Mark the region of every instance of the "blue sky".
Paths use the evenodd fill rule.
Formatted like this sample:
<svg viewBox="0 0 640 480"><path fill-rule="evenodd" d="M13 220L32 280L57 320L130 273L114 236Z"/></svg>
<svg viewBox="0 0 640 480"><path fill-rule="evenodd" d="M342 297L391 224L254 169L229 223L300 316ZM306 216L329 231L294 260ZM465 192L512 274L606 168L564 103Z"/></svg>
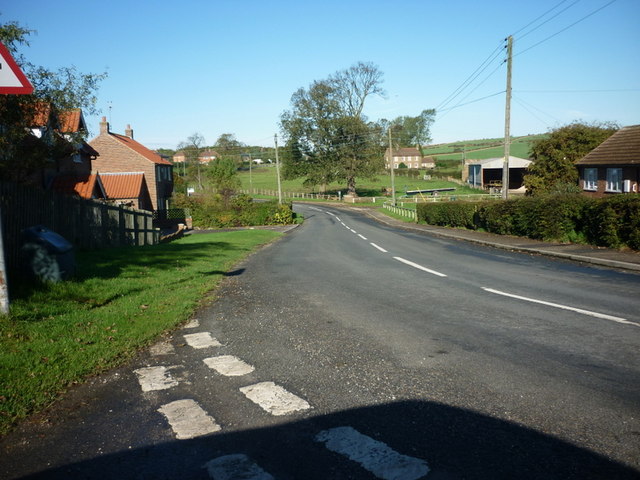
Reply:
<svg viewBox="0 0 640 480"><path fill-rule="evenodd" d="M137 140L151 148L172 148L198 131L210 145L223 133L232 133L245 144L272 145L281 113L289 108L292 93L359 61L372 62L384 73L385 98L370 98L364 112L373 120L419 114L422 109L441 107L432 131L433 143L503 136L506 72L504 38L514 33L512 135L538 134L573 121L612 121L624 125L640 124L640 0L553 0L482 0L332 0L316 1L192 0L172 1L0 0L0 23L14 21L37 32L20 52L32 63L53 69L74 64L83 73L109 72L98 93L100 110L110 119L112 131L121 132L130 124ZM445 102L487 59L486 68L454 98ZM86 118L93 136L97 133L100 116Z"/></svg>

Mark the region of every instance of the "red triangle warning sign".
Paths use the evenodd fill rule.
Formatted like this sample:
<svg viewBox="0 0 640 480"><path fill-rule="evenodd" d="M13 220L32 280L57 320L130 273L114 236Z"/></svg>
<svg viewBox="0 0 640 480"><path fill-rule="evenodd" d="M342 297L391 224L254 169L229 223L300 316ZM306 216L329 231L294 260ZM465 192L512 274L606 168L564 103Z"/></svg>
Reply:
<svg viewBox="0 0 640 480"><path fill-rule="evenodd" d="M31 94L33 91L33 87L13 58L7 48L0 42L0 94Z"/></svg>

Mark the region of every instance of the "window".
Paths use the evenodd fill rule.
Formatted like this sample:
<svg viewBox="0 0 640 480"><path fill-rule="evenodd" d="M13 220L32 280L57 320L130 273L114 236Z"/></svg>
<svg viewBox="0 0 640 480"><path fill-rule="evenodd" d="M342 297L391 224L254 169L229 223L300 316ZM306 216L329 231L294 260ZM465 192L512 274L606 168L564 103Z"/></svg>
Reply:
<svg viewBox="0 0 640 480"><path fill-rule="evenodd" d="M622 168L608 168L606 172L606 192L622 192Z"/></svg>
<svg viewBox="0 0 640 480"><path fill-rule="evenodd" d="M598 169L596 168L584 168L584 175L583 179L584 183L583 188L584 190L597 191Z"/></svg>

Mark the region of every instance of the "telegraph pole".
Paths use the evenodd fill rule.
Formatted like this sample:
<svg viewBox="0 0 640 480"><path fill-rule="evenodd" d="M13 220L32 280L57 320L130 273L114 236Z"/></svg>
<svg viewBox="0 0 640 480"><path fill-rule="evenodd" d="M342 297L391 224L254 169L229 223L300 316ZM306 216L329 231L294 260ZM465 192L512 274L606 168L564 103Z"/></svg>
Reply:
<svg viewBox="0 0 640 480"><path fill-rule="evenodd" d="M389 155L389 161L391 178L392 200L392 205L396 207L396 198L395 185L394 170L392 150L391 131L391 125L388 128L388 133Z"/></svg>
<svg viewBox="0 0 640 480"><path fill-rule="evenodd" d="M505 116L504 153L504 157L502 181L502 199L508 199L509 175L510 140L510 118L511 96L512 59L512 47L513 39L511 35L507 39L507 78L506 93Z"/></svg>
<svg viewBox="0 0 640 480"><path fill-rule="evenodd" d="M276 166L277 178L278 196L278 200L279 204L282 204L282 193L281 186L280 169L279 164L278 149L277 134L274 134L275 150Z"/></svg>

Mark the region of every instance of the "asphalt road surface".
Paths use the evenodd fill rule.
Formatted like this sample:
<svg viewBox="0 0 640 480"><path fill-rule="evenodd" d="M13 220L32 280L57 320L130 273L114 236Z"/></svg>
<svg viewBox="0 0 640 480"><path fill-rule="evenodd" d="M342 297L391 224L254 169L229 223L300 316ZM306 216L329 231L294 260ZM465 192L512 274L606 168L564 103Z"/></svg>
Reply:
<svg viewBox="0 0 640 480"><path fill-rule="evenodd" d="M0 478L271 479L625 479L640 478L640 275L498 250L394 229L354 213L323 206L297 206L306 222L229 272L214 302L202 309L194 320L126 366L73 390L56 406L1 440Z"/></svg>

